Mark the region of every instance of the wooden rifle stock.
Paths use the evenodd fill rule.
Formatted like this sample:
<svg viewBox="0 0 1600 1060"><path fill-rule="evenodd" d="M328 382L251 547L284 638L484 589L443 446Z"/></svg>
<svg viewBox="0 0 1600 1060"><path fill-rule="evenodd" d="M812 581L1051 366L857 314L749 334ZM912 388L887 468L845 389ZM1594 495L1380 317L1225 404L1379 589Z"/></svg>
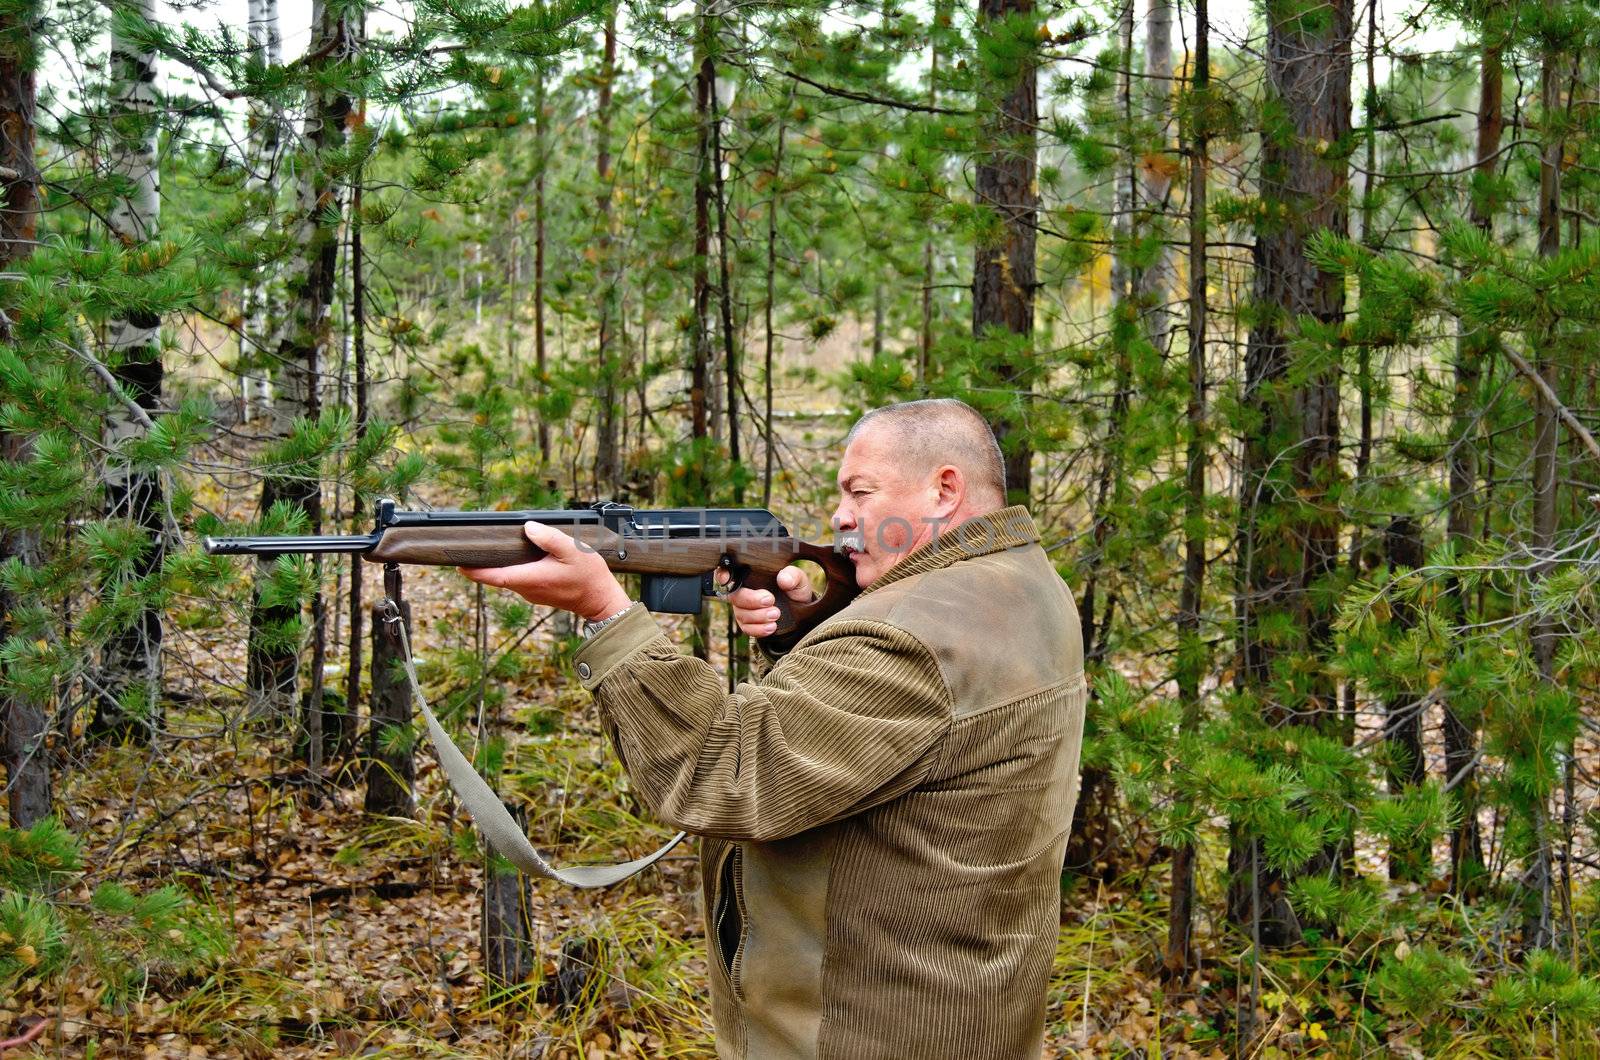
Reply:
<svg viewBox="0 0 1600 1060"><path fill-rule="evenodd" d="M750 535L625 539L600 524L557 526L584 547L600 554L615 573L685 577L726 570L732 578L732 588L747 587L771 592L780 613L774 634L762 640L769 650L786 651L814 626L843 608L858 594L853 565L847 556L830 547L786 536ZM469 567L500 567L535 561L546 554L527 539L520 525L459 525L385 528L377 545L363 555L368 561ZM815 562L825 574L825 589L808 603L795 603L777 586L776 573L797 560Z"/></svg>

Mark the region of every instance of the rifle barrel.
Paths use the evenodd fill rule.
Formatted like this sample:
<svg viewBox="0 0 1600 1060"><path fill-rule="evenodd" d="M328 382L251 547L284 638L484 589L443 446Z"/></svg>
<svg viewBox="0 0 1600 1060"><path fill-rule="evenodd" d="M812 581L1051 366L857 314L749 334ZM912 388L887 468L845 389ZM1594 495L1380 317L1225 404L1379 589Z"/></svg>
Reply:
<svg viewBox="0 0 1600 1060"><path fill-rule="evenodd" d="M205 537L204 550L210 555L247 555L268 556L311 553L330 554L364 553L375 547L381 535L375 534L348 536L315 536Z"/></svg>

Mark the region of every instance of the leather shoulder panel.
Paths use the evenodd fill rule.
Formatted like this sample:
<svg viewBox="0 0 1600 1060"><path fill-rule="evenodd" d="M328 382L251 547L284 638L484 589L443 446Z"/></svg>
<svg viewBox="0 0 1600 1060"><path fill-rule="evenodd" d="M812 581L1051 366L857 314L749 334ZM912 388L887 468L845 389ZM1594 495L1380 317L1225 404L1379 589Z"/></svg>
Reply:
<svg viewBox="0 0 1600 1060"><path fill-rule="evenodd" d="M1080 620L1072 594L1039 545L980 556L904 578L851 604L833 620L880 620L911 633L932 651L954 698L956 716L973 713L1076 680L1084 667Z"/></svg>

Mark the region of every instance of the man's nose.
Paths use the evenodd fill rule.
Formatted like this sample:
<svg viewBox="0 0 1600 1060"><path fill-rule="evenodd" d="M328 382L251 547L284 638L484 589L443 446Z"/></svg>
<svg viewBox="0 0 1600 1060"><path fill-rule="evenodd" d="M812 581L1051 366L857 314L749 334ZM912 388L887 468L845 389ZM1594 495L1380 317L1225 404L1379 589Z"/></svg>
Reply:
<svg viewBox="0 0 1600 1060"><path fill-rule="evenodd" d="M845 502L841 502L831 518L835 530L841 531L854 530L856 523L854 514Z"/></svg>

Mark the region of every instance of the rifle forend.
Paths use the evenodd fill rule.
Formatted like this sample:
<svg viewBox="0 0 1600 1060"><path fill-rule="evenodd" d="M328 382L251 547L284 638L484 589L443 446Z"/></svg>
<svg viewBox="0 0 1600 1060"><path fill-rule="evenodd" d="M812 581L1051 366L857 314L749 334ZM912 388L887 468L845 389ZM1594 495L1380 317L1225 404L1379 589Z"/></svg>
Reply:
<svg viewBox="0 0 1600 1060"><path fill-rule="evenodd" d="M370 562L473 567L508 566L537 560L546 554L526 539L522 524L534 520L568 532L581 546L601 554L612 571L642 575L642 600L652 612L700 613L703 597L719 595L712 576L719 569L729 571L733 588L747 586L772 592L781 614L774 634L763 641L769 647L784 651L816 624L842 609L858 593L851 561L835 547L802 541L792 536L773 514L763 509L638 509L608 501L576 509L535 511L410 511L397 509L392 500L377 503L375 532L366 535L205 538L204 547L212 555L358 554ZM825 592L808 604L793 604L776 585L776 573L797 559L815 562L826 574Z"/></svg>

